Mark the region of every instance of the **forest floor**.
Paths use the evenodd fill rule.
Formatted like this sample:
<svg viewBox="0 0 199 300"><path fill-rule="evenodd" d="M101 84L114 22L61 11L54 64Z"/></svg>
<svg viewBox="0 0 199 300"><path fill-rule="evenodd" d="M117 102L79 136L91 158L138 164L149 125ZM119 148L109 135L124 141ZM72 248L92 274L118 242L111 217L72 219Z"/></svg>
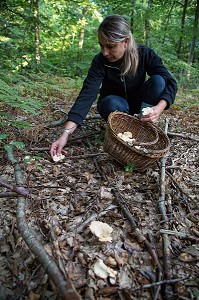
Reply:
<svg viewBox="0 0 199 300"><path fill-rule="evenodd" d="M181 109L176 106L163 113L157 125L164 130L165 119L169 119L169 131L183 136L170 135L171 148L166 162L165 177L162 183L160 163L152 165L145 171L132 170L130 166L124 167L109 157L103 150L103 133L106 124L100 119L94 119L91 115L96 115L95 106L84 123L71 137L65 150L66 157L61 161L56 163L52 161L48 148L63 130L62 126L53 127L47 126L64 115L55 110L68 110L64 99L43 108L42 112L30 120L33 128L17 130L6 128L10 140L23 141L26 150L16 149L13 154L21 167L25 186L31 196L26 198L26 218L28 225L35 233L36 237L56 264L63 276L69 277L81 298L90 300L127 299L199 299L199 220L198 141L193 138L198 139L199 113L197 105ZM18 229L16 214L17 199L16 194L6 188L1 188L0 198L0 300L14 300L59 299L57 288L44 270L40 262L28 247ZM112 241L102 242L90 232L90 221L100 221L112 227ZM1 159L1 180L15 186L15 179L13 166L4 154ZM115 271L115 275L102 278L97 275L94 266L100 259L109 267ZM162 185L166 188L164 202L167 219L166 223L160 208L160 201ZM126 208L135 223L133 227L122 207ZM120 196L117 200L113 190ZM152 246L147 248L145 240ZM139 233L137 239L135 232ZM64 299L76 299L73 297Z"/></svg>

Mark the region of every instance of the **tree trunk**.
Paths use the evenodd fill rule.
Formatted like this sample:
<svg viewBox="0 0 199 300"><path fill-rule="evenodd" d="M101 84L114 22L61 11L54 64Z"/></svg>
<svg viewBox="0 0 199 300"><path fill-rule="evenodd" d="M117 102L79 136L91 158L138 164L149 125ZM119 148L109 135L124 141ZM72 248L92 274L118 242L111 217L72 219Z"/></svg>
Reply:
<svg viewBox="0 0 199 300"><path fill-rule="evenodd" d="M39 6L38 4L39 0L33 0L34 16L35 32L35 54L36 64L40 65L40 43L39 26Z"/></svg>
<svg viewBox="0 0 199 300"><path fill-rule="evenodd" d="M146 46L150 47L150 11L152 4L151 0L148 0L147 11L146 9L145 25L145 42Z"/></svg>
<svg viewBox="0 0 199 300"><path fill-rule="evenodd" d="M194 57L195 48L196 44L196 40L198 31L199 11L199 0L196 0L195 16L194 20L193 33L191 42L189 55L188 60L188 64L191 65L193 61Z"/></svg>
<svg viewBox="0 0 199 300"><path fill-rule="evenodd" d="M172 5L171 6L165 22L163 23L165 24L164 29L164 34L162 42L164 45L165 42L167 30L170 18L171 18L172 11L176 3L176 1L174 0Z"/></svg>
<svg viewBox="0 0 199 300"><path fill-rule="evenodd" d="M79 45L79 49L82 49L83 47L85 32L85 25L86 21L85 17L86 11L84 7L82 10L81 28L80 36Z"/></svg>
<svg viewBox="0 0 199 300"><path fill-rule="evenodd" d="M188 3L188 0L184 0L183 10L181 22L181 33L179 38L177 52L178 58L179 58L181 50L182 45L182 41L184 32L185 20Z"/></svg>
<svg viewBox="0 0 199 300"><path fill-rule="evenodd" d="M136 0L131 0L132 5L131 16L130 23L131 31L133 34L134 30L134 18L135 4Z"/></svg>

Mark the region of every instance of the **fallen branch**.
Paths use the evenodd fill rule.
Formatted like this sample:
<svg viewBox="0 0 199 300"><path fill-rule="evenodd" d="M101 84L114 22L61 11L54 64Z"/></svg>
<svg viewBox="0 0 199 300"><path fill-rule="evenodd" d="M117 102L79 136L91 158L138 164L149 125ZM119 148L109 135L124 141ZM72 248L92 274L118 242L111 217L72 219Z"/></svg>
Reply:
<svg viewBox="0 0 199 300"><path fill-rule="evenodd" d="M193 199L188 193L184 191L182 187L180 187L180 186L176 181L175 179L169 171L166 171L166 173L170 178L175 186L179 191L181 194L186 196L187 198L188 199L189 199L194 202L197 207L198 208L199 208L198 201ZM188 204L187 202L187 207L189 210L190 213L191 211L191 210L188 205Z"/></svg>
<svg viewBox="0 0 199 300"><path fill-rule="evenodd" d="M171 137L174 136L181 137L186 139L193 140L198 142L199 140L199 139L195 138L196 137L186 136L182 134L171 132L167 132L167 135Z"/></svg>
<svg viewBox="0 0 199 300"><path fill-rule="evenodd" d="M4 181L3 182L0 178L0 185L5 187L16 193L25 197L26 197L30 198L31 196L29 192L30 191L26 191L28 190L22 186L14 186Z"/></svg>
<svg viewBox="0 0 199 300"><path fill-rule="evenodd" d="M171 235L177 236L178 237L187 238L189 239L198 241L198 238L195 237L185 233L172 230L160 229L160 233Z"/></svg>
<svg viewBox="0 0 199 300"><path fill-rule="evenodd" d="M14 192L0 192L0 198L12 198L15 197L13 198L18 197L18 194Z"/></svg>
<svg viewBox="0 0 199 300"><path fill-rule="evenodd" d="M130 290L133 292L134 292L145 289L148 289L152 287L157 286L169 284L171 284L182 281L186 280L190 278L190 275L186 276L182 278L179 278L167 280L163 280L158 282L156 282L149 284L142 285L141 287L138 287Z"/></svg>
<svg viewBox="0 0 199 300"><path fill-rule="evenodd" d="M25 198L19 195L17 205L17 222L19 231L22 237L30 249L34 254L37 258L48 275L55 285L62 299L66 300L70 300L72 299L76 300L80 300L81 298L74 288L69 280L65 281L63 276L56 264L50 255L46 251L43 246L37 238L35 233L29 226L27 221L25 212L26 204ZM24 185L23 177L20 166L17 161L14 157L13 150L9 150L8 154L8 158L14 167L15 177L16 183L19 187Z"/></svg>
<svg viewBox="0 0 199 300"><path fill-rule="evenodd" d="M160 212L161 212L163 223L164 221L164 229L168 229L168 219L166 211L165 198L166 192L165 183L166 167L167 155L165 155L165 156L161 158L160 177L160 195L158 203ZM169 239L167 233L162 233L163 247L163 258L164 274L164 278L167 280L169 276L169 259L168 259L170 255ZM165 289L165 299L169 299L170 289L166 284ZM165 134L169 133L168 132L168 121L166 118L165 129Z"/></svg>
<svg viewBox="0 0 199 300"><path fill-rule="evenodd" d="M154 248L150 243L140 231L131 213L127 207L125 205L121 196L117 190L116 189L112 189L112 191L114 195L114 199L120 207L130 222L132 226L133 230L133 235L138 242L139 243L144 243L153 261L154 266L158 266L157 267L160 272L161 270L162 269L157 255Z"/></svg>

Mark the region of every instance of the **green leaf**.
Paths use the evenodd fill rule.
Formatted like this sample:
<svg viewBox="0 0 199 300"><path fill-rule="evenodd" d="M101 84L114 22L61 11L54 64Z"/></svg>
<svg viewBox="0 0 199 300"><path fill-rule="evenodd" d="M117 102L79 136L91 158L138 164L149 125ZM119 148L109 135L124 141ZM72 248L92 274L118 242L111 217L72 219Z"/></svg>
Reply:
<svg viewBox="0 0 199 300"><path fill-rule="evenodd" d="M7 134L0 134L0 140L2 140L7 138Z"/></svg>
<svg viewBox="0 0 199 300"><path fill-rule="evenodd" d="M18 142L12 141L8 144L15 146L16 147L20 147L18 148L24 149L25 146L23 142Z"/></svg>
<svg viewBox="0 0 199 300"><path fill-rule="evenodd" d="M8 145L4 145L4 149L8 152L11 152L12 151L12 147Z"/></svg>

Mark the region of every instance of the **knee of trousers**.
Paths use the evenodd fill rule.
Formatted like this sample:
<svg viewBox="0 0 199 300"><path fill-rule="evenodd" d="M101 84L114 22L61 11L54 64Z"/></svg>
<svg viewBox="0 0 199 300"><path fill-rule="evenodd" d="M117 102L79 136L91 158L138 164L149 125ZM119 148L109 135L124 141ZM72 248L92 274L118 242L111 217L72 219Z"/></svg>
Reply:
<svg viewBox="0 0 199 300"><path fill-rule="evenodd" d="M128 112L129 110L128 104L126 100L118 96L110 95L111 96L107 96L100 100L100 101L99 105L101 109L105 109L110 112L116 111L116 110L129 113Z"/></svg>
<svg viewBox="0 0 199 300"><path fill-rule="evenodd" d="M160 92L163 91L166 85L165 80L161 75L152 75L149 80L151 85L155 86Z"/></svg>

